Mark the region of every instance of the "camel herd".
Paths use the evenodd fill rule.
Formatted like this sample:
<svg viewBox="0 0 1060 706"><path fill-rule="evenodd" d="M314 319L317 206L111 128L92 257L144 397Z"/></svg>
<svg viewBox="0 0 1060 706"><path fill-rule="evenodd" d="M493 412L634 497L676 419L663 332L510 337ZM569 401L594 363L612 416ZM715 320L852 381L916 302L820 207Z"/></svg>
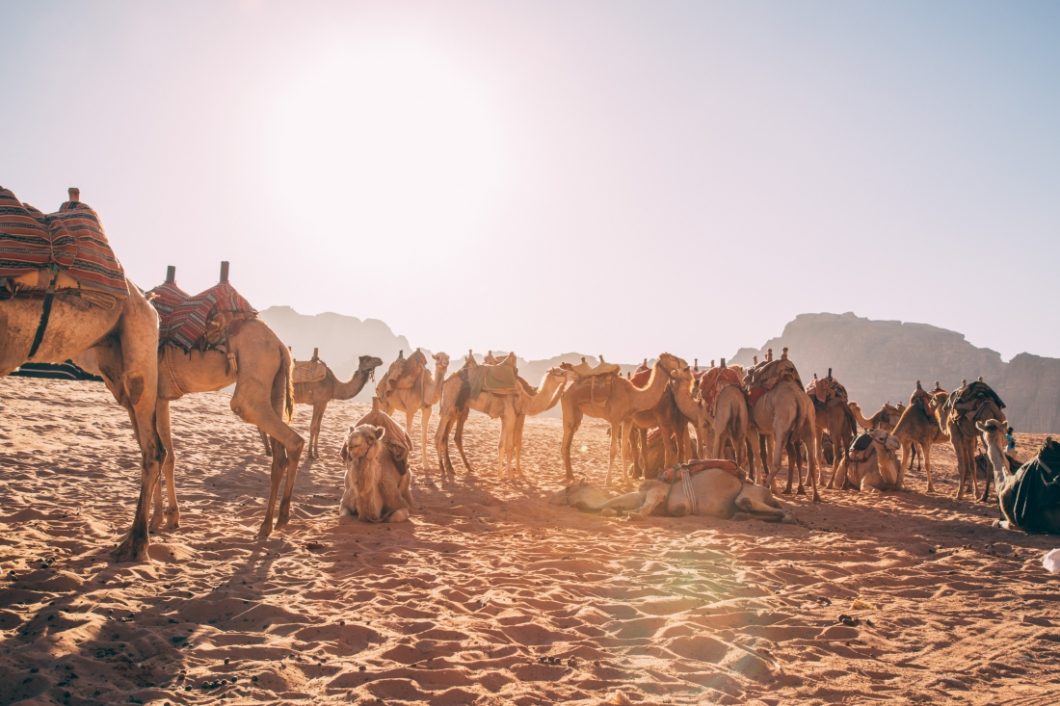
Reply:
<svg viewBox="0 0 1060 706"><path fill-rule="evenodd" d="M428 422L436 404L439 417L434 443L439 474L447 481L456 476L448 447L451 433L464 465L471 471L463 446L463 428L471 410L502 420L497 458L507 474L520 473L524 418L561 406L563 421L560 449L567 485L563 498L595 496L574 475L571 458L573 440L585 415L606 421L611 433L606 485L611 486L617 462L620 485L630 486L633 474L643 479L640 490L614 500L570 503L648 512L657 510L727 516L738 509L776 520L784 516L772 496L777 473L788 465L787 493L808 483L815 503L829 464L828 488L902 489L905 469L919 455L932 493L931 448L935 443L951 442L958 460L959 499L969 485L982 502L989 498L990 477L980 495L976 470L977 439L987 447L1003 513L1012 526L1060 531L1060 497L1053 497L1052 465L1060 469L1060 446L1050 440L1036 459L1018 470L998 449L999 430L1006 424L1002 401L981 379L954 391L925 391L918 381L906 407L886 406L867 419L831 373L805 387L786 350L745 369L724 364L703 369L667 352L627 377L613 364L563 364L548 371L536 388L518 376L515 355L478 361L470 352L460 369L449 374L450 357L437 352L432 371L422 351L395 360L377 384L372 412L350 429L340 453L347 468L342 509L369 521L406 519L412 507L409 464L414 416L420 412L421 470L428 470ZM315 456L324 412L330 400L353 398L373 376L382 359L363 355L351 380L343 381L313 356L317 372L302 378L288 348L264 322L252 315L206 322L221 329L216 345L188 350L160 344L159 316L149 297L126 278L124 294L62 285L61 269L53 263L16 277L0 277L0 377L28 362L74 362L101 376L117 402L127 410L141 454L140 492L131 529L116 551L118 560L146 560L150 530L179 525L169 403L185 395L235 386L230 407L240 418L259 429L271 460L270 490L259 538L289 521L294 483L305 440L289 426L296 403L313 405L308 455ZM65 208L95 215L72 188ZM18 218L45 223L40 211L19 205ZM404 412L405 431L389 415ZM1028 497L1032 481L1047 489ZM163 287L175 288L172 269ZM0 189L0 195L17 204L11 192Z"/></svg>

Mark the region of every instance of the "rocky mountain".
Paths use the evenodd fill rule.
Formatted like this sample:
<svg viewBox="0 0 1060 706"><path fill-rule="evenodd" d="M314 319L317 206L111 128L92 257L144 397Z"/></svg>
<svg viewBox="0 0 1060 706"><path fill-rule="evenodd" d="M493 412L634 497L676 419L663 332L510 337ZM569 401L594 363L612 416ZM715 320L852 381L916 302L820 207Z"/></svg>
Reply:
<svg viewBox="0 0 1060 706"><path fill-rule="evenodd" d="M1060 430L1060 360L1022 354L1005 363L997 351L973 346L962 334L926 324L866 319L849 312L842 314L801 314L786 325L781 335L768 341L759 349L741 349L733 359L735 363L750 364L753 354L763 358L769 347L777 357L786 346L806 383L814 373L824 376L830 368L868 415L886 401L906 401L919 378L926 387L939 381L945 389L954 389L963 379L972 380L980 376L995 389L1006 403L1010 423L1020 431L1045 432Z"/></svg>
<svg viewBox="0 0 1060 706"><path fill-rule="evenodd" d="M778 356L785 345L807 383L814 373L825 375L829 367L868 415L886 401L906 401L918 378L926 387L939 381L946 390L981 376L997 390L1006 403L1010 421L1019 431L1036 432L1060 431L1060 360L1023 353L1006 363L996 351L971 345L960 333L925 324L868 319L851 314L801 314L786 325L781 335L765 342L761 348L741 348L730 361L748 366L755 354L762 358L769 347ZM315 346L339 377L348 378L356 368L359 354L379 355L388 365L402 348L407 354L415 349L406 337L393 332L383 321L326 313L312 316L300 314L289 307L279 306L261 311L261 316L293 350L297 359L307 359ZM538 384L548 369L562 362L578 362L583 354L571 352L542 360L519 359L520 374L534 385ZM453 359L451 370L458 368L462 351L448 351ZM367 399L375 386L369 384L358 399ZM634 369L640 362L623 364L623 372ZM684 352L691 363L696 352ZM585 356L592 363L598 362L596 356ZM699 363L710 364L702 356ZM558 415L558 407L549 413Z"/></svg>

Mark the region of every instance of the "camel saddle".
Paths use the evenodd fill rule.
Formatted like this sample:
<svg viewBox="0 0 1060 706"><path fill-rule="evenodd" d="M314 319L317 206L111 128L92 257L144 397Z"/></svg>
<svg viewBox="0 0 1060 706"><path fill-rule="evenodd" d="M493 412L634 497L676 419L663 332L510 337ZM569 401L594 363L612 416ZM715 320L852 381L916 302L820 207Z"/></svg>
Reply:
<svg viewBox="0 0 1060 706"><path fill-rule="evenodd" d="M738 370L728 367L719 367L706 370L699 379L700 393L707 409L711 411L712 416L715 411L718 397L723 388L732 385L741 386L742 382Z"/></svg>
<svg viewBox="0 0 1060 706"><path fill-rule="evenodd" d="M517 358L514 352L509 352L502 358L498 358L492 354L492 350L483 358L483 364L488 365L506 365L517 369Z"/></svg>
<svg viewBox="0 0 1060 706"><path fill-rule="evenodd" d="M387 373L386 380L390 390L399 389L407 390L416 387L422 380L423 375L427 368L427 360L425 354L418 349L408 358L400 357L392 363Z"/></svg>
<svg viewBox="0 0 1060 706"><path fill-rule="evenodd" d="M641 365L633 373L630 379L631 383L636 387L641 388L645 387L648 383L651 377L652 367Z"/></svg>
<svg viewBox="0 0 1060 706"><path fill-rule="evenodd" d="M948 404L951 410L951 419L956 420L962 416L973 415L979 407L981 402L988 399L994 401L999 409L1005 409L1005 404L993 389L983 381L973 381L950 393Z"/></svg>
<svg viewBox="0 0 1060 706"><path fill-rule="evenodd" d="M862 433L855 438L851 444L848 451L848 457L851 461L860 462L867 461L875 452L875 448L872 437L867 433Z"/></svg>
<svg viewBox="0 0 1060 706"><path fill-rule="evenodd" d="M196 295L177 302L174 291L157 287L148 293L148 297L159 312L160 320L160 345L174 345L186 351L194 349L203 350L224 348L229 336L246 321L257 317L257 312L228 282L224 281Z"/></svg>
<svg viewBox="0 0 1060 706"><path fill-rule="evenodd" d="M823 405L831 399L841 399L845 404L848 400L848 394L844 386L832 377L827 377L821 379L815 378L806 388L807 394L818 402Z"/></svg>
<svg viewBox="0 0 1060 706"><path fill-rule="evenodd" d="M315 383L323 380L327 377L328 367L324 362L319 360L312 360L308 361L295 361L292 381L297 384Z"/></svg>
<svg viewBox="0 0 1060 706"><path fill-rule="evenodd" d="M752 407L763 395L771 390L782 381L789 380L794 382L802 389L803 385L795 365L788 359L783 358L771 360L747 371L745 378L748 394L749 402Z"/></svg>
<svg viewBox="0 0 1060 706"><path fill-rule="evenodd" d="M697 459L680 464L676 464L672 467L661 471L657 479L672 484L678 482L682 473L687 473L690 477L710 469L717 469L725 471L742 480L746 480L746 473L734 462L728 459Z"/></svg>
<svg viewBox="0 0 1060 706"><path fill-rule="evenodd" d="M596 366L590 366L584 357L578 365L573 365L569 363L561 363L559 367L574 372L579 378L586 378L607 375L617 375L620 371L620 366L616 364L601 362Z"/></svg>
<svg viewBox="0 0 1060 706"><path fill-rule="evenodd" d="M494 394L517 394L521 387L516 367L502 363L495 365L487 365L479 364L468 367L468 379L473 396L483 392L488 392Z"/></svg>
<svg viewBox="0 0 1060 706"><path fill-rule="evenodd" d="M1028 532L1047 532L1049 528L1041 525L1043 514L1047 511L1060 506L1060 454L1056 453L1054 444L1047 443L1034 458L1021 466L1016 470L1011 481L1010 490L1001 497L1003 514L1020 528ZM1043 456L1048 456L1048 462Z"/></svg>
<svg viewBox="0 0 1060 706"><path fill-rule="evenodd" d="M29 205L21 203L10 190L0 187L0 298L53 294L60 291L72 291L110 295L110 301L127 299L128 291L124 270L111 249L98 216L92 208L79 201L77 189L70 189L70 200L62 204L58 211L46 215Z"/></svg>

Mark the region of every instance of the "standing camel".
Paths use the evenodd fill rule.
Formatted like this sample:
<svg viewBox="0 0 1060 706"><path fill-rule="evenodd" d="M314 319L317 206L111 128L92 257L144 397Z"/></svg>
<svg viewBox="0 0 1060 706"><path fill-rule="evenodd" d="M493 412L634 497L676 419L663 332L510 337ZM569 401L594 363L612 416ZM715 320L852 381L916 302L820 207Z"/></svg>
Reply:
<svg viewBox="0 0 1060 706"><path fill-rule="evenodd" d="M427 368L422 371L419 382L408 388L391 387L387 379L380 380L375 395L381 399L383 411L387 414L393 414L396 409L405 413L407 434L412 437L413 423L416 412L420 411L421 435L421 462L423 470L427 468L428 427L433 405L440 401L442 386L450 361L449 357L444 351L433 355L435 366L433 376Z"/></svg>
<svg viewBox="0 0 1060 706"><path fill-rule="evenodd" d="M61 267L44 265L29 271L35 282L29 283L6 273L0 277L0 376L6 376L25 362L62 362L74 358L86 368L101 375L114 398L128 412L141 454L140 490L131 530L114 552L119 561L146 560L149 537L147 510L167 450L156 430L158 316L141 291L123 275L115 259L117 281L123 286L123 291L101 291L79 286ZM70 230L78 240L80 225L70 219L89 221L93 240L107 242L94 210L79 201L79 190L71 187L68 200L57 213L47 217L22 205L11 191L0 187L0 205L5 213L0 239L15 235L26 246L40 245L40 252L49 253L51 246L46 218L61 231Z"/></svg>
<svg viewBox="0 0 1060 706"><path fill-rule="evenodd" d="M331 400L348 400L360 393L366 383L374 374L374 370L382 364L382 359L373 356L363 355L359 357L358 368L348 381L340 381L325 363L326 372L323 379L313 382L294 382L294 398L296 404L308 404L313 406L310 430L310 440L308 454L310 458L318 458L318 441L324 413Z"/></svg>
<svg viewBox="0 0 1060 706"><path fill-rule="evenodd" d="M945 425L939 417L939 411L947 396L945 391L933 394L925 391L918 380L907 405L892 432L901 442L901 462L897 487L901 488L910 455L915 453L919 447L927 479L927 493L934 492L931 464L932 444L949 442L949 432L943 429Z"/></svg>
<svg viewBox="0 0 1060 706"><path fill-rule="evenodd" d="M615 458L621 447L621 459L623 478L628 481L628 450L623 440L627 438L632 426L632 418L635 413L654 409L669 389L670 373L687 365L684 361L668 353L662 353L654 365L646 387L637 387L629 380L617 375L603 375L580 378L565 390L561 397L563 417L563 438L561 449L567 481L573 480L573 474L570 455L573 438L584 416L588 416L606 420L611 425L611 432L608 469L605 484L609 486Z"/></svg>
<svg viewBox="0 0 1060 706"><path fill-rule="evenodd" d="M798 475L798 494L804 493L802 473L798 462L803 444L807 448L813 502L819 502L817 487L817 457L815 431L816 422L813 404L803 387L797 369L788 357L788 348L784 347L780 359L774 360L771 348L767 352L766 361L747 370L744 381L747 392L752 444L752 449L758 449L764 441L770 462L764 481L772 489L784 450L788 450L789 474L786 494L791 492L793 475Z"/></svg>
<svg viewBox="0 0 1060 706"><path fill-rule="evenodd" d="M270 491L264 519L258 534L259 540L268 537L272 530L276 498L282 481L284 489L275 526L280 529L288 522L293 488L304 441L289 425L294 409L291 354L275 333L262 321L254 316L227 327L222 346L204 349L192 348L186 351L176 345L165 343L157 350L159 370L157 412L159 433L166 448L170 450L162 466L166 484L168 507L164 507L160 486L156 491L152 526L157 528L165 517L167 528L179 527L179 514L174 481L175 454L173 450L169 403L191 393L216 391L235 384L230 407L244 421L257 427L269 437L272 448ZM222 266L221 284L227 285L227 261Z"/></svg>
<svg viewBox="0 0 1060 706"><path fill-rule="evenodd" d="M949 433L950 441L954 448L958 464L959 482L956 499L961 499L965 490L967 480L971 478L972 494L979 497L977 472L975 460L977 433L976 422L985 422L992 419L1004 423L1007 419L1002 411L1004 404L995 392L984 382L980 379L951 392L941 410L940 421ZM978 501L987 502L989 495L989 481Z"/></svg>
<svg viewBox="0 0 1060 706"><path fill-rule="evenodd" d="M828 487L835 488L837 472L842 461L846 458L849 447L857 431L857 423L848 404L848 396L845 387L833 377L831 367L826 378L818 379L815 374L812 384L805 389L813 403L815 415L815 437L817 449L817 464L822 467L824 463L822 443L825 432L829 434L833 447L832 474ZM825 483L821 477L820 482Z"/></svg>
<svg viewBox="0 0 1060 706"><path fill-rule="evenodd" d="M520 386L520 390L515 403L515 426L512 433L508 437L514 446L513 450L502 448L500 453L506 456L514 452L516 474L522 474L521 460L523 429L526 417L539 415L553 408L559 401L565 386L573 378L572 374L561 368L550 368L537 388ZM461 433L456 442L462 447L462 423L458 423L458 429ZM502 443L507 436L502 433L501 437Z"/></svg>

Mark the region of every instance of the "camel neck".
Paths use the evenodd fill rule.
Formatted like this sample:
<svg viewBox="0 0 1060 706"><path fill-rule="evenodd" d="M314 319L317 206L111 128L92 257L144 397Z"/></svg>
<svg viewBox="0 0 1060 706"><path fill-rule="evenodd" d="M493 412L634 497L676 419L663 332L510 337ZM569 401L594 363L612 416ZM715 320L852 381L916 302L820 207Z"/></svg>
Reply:
<svg viewBox="0 0 1060 706"><path fill-rule="evenodd" d="M334 399L341 400L353 399L363 388L368 378L368 371L359 370L354 373L350 380L344 382L336 380L334 391Z"/></svg>

